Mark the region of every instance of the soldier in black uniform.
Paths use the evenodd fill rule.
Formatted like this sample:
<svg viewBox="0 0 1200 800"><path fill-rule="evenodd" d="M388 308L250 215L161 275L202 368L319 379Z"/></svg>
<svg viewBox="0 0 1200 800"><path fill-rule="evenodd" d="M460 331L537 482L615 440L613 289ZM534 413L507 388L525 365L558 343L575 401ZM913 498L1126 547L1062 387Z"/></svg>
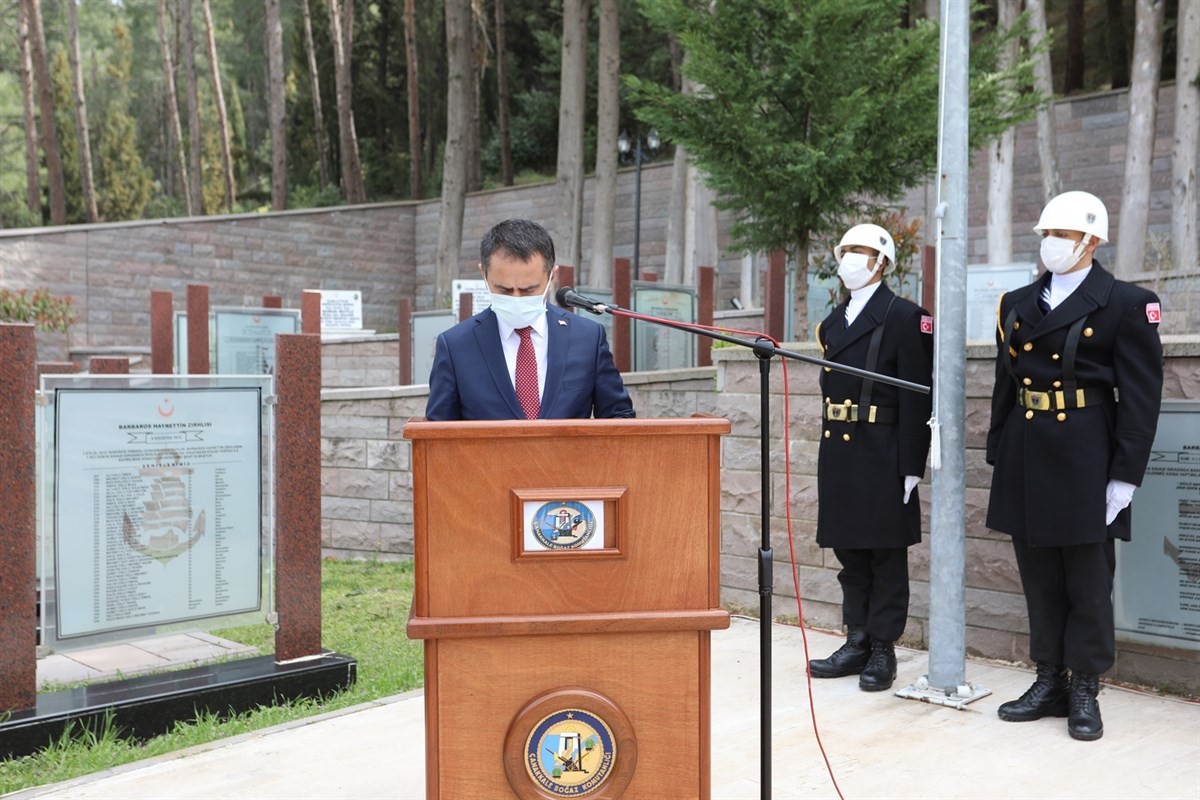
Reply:
<svg viewBox="0 0 1200 800"><path fill-rule="evenodd" d="M874 692L890 688L896 676L894 645L906 626L909 596L907 548L920 541L920 502L915 487L924 473L930 438L931 397L827 368L821 375L823 430L819 451L817 544L833 550L842 567L838 577L843 591L843 620L848 632L847 642L828 658L809 661L811 676L832 678L858 674L860 689ZM880 225L860 224L847 231L835 251L839 277L851 294L815 330L825 359L929 386L932 373L933 319L924 309L895 295L882 281L883 273L896 265L893 238Z"/></svg>
<svg viewBox="0 0 1200 800"><path fill-rule="evenodd" d="M1047 716L1068 717L1068 732L1075 739L1094 740L1103 736L1097 678L1114 663L1114 626L1111 594L1115 562L1114 539L1130 540L1130 502L1134 487L1141 482L1155 435L1163 382L1159 300L1152 292L1114 278L1092 256L1108 235L1108 213L1099 198L1074 190L1051 199L1034 229L1042 234L1041 259L1048 272L1039 280L1001 297L997 314L997 363L986 458L994 466L987 520L988 527L1011 535L1029 615L1031 659L1036 662L1037 680L1019 699L1002 704L997 713L1006 721L1029 721Z"/></svg>

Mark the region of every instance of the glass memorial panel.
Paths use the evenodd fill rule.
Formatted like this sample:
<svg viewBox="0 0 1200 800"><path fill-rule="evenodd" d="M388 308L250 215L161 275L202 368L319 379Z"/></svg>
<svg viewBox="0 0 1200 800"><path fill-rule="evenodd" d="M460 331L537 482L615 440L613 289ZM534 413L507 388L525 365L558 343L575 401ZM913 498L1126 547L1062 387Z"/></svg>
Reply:
<svg viewBox="0 0 1200 800"><path fill-rule="evenodd" d="M235 307L218 307L213 309L212 323L215 354L212 364L214 373L234 375L255 374L272 374L275 366L275 334L298 334L301 329L300 311L296 309L278 309Z"/></svg>
<svg viewBox="0 0 1200 800"><path fill-rule="evenodd" d="M1200 401L1164 400L1156 435L1142 484L1134 493L1132 504L1132 541L1116 544L1117 566L1114 584L1114 610L1117 639L1200 651Z"/></svg>
<svg viewBox="0 0 1200 800"><path fill-rule="evenodd" d="M675 369L695 366L695 334L651 323L633 320L631 325L634 355L633 369L637 371ZM688 324L696 322L697 290L693 287L636 281L632 285L632 307L636 312Z"/></svg>
<svg viewBox="0 0 1200 800"><path fill-rule="evenodd" d="M270 507L270 377L198 378L46 375L42 380L39 504L41 622L43 643L55 649L73 649L137 635L198 628L199 619L209 628L262 622L271 594Z"/></svg>
<svg viewBox="0 0 1200 800"><path fill-rule="evenodd" d="M435 353L436 339L439 334L455 325L458 318L450 309L433 311L413 312L412 317L412 379L415 384L428 383Z"/></svg>
<svg viewBox="0 0 1200 800"><path fill-rule="evenodd" d="M1037 277L1037 269L1034 263L1005 265L968 265L967 284L967 322L966 341L994 343L996 334L996 316L999 300L1004 293L1026 286Z"/></svg>

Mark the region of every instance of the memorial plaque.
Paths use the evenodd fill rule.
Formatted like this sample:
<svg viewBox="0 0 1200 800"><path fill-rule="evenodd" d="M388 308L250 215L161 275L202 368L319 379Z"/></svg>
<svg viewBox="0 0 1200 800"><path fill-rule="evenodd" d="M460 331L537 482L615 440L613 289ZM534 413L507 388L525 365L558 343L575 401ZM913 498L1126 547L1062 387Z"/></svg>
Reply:
<svg viewBox="0 0 1200 800"><path fill-rule="evenodd" d="M437 336L457 323L457 315L451 310L413 312L412 317L412 379L414 383L427 383L429 378L434 358Z"/></svg>
<svg viewBox="0 0 1200 800"><path fill-rule="evenodd" d="M968 265L967 284L967 321L966 342L995 342L997 325L996 316L999 300L1004 293L1026 286L1038 277L1035 263L1004 265Z"/></svg>
<svg viewBox="0 0 1200 800"><path fill-rule="evenodd" d="M263 606L262 467L262 386L218 388L59 389L55 390L53 519L55 627L58 639L258 611Z"/></svg>
<svg viewBox="0 0 1200 800"><path fill-rule="evenodd" d="M302 328L299 309L280 309L233 307L213 308L212 334L215 344L215 357L211 360L216 374L242 375L249 374L273 374L275 362L275 334L298 334Z"/></svg>
<svg viewBox="0 0 1200 800"><path fill-rule="evenodd" d="M1118 542L1114 597L1115 625L1118 639L1144 642L1169 647L1200 650L1200 401L1164 400L1153 447L1142 485L1134 493L1132 508L1132 542Z"/></svg>
<svg viewBox="0 0 1200 800"><path fill-rule="evenodd" d="M674 369L695 366L695 334L651 323L634 320L632 326L633 333L634 371ZM692 325L696 320L697 289L693 287L665 285L655 282L634 281L632 288L632 307L636 312Z"/></svg>
<svg viewBox="0 0 1200 800"><path fill-rule="evenodd" d="M187 311L175 311L174 315L174 374L187 374L187 360L188 350ZM215 363L216 352L213 325L213 312L210 308L209 317L209 361L210 365Z"/></svg>
<svg viewBox="0 0 1200 800"><path fill-rule="evenodd" d="M320 306L321 326L322 330L328 329L341 330L355 330L363 328L362 307L362 296L360 291L340 290L320 290L321 300Z"/></svg>
<svg viewBox="0 0 1200 800"><path fill-rule="evenodd" d="M451 282L452 311L455 320L459 320L460 308L460 294L469 292L472 296L472 307L470 312L472 316L491 306L490 291L485 280L479 279L469 280L459 279Z"/></svg>

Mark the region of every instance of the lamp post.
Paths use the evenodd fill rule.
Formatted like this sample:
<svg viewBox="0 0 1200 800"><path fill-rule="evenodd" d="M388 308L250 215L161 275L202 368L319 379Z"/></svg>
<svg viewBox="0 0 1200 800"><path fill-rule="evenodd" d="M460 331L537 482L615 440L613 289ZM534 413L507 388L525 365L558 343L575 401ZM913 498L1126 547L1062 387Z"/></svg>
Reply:
<svg viewBox="0 0 1200 800"><path fill-rule="evenodd" d="M618 138L618 148L622 161L627 164L631 157L636 167L635 174L635 219L632 270L635 279L640 278L639 265L640 234L641 176L641 171L643 159L643 140L639 133L632 141L627 132L623 129ZM651 128L645 137L645 149L652 156L657 152L661 145L661 141L655 128Z"/></svg>

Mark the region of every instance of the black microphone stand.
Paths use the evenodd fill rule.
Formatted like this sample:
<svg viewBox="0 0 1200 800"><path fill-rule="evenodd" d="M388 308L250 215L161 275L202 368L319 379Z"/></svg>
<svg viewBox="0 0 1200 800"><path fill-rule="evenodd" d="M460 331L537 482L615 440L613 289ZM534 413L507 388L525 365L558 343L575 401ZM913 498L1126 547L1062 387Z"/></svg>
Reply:
<svg viewBox="0 0 1200 800"><path fill-rule="evenodd" d="M760 602L760 771L761 797L765 800L771 797L771 718L772 643L771 639L773 579L773 556L770 526L770 432L769 383L771 358L778 356L812 364L926 394L930 393L930 387L920 384L780 348L769 338L761 337L751 340L673 320L655 317L580 296L572 290L560 290L559 300L568 299L571 305L597 315L605 313L615 316L624 316L749 348L759 360L760 385L761 479L761 520L762 538L758 556L758 571Z"/></svg>

